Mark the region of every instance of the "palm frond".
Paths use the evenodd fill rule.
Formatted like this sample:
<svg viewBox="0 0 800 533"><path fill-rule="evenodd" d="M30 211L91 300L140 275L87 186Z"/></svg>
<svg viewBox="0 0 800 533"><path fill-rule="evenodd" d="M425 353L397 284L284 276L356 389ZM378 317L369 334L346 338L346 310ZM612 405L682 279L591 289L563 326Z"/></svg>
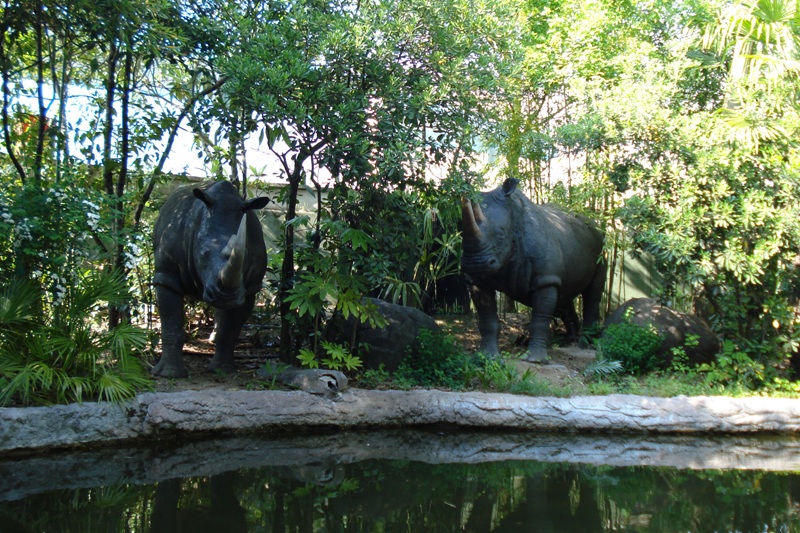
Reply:
<svg viewBox="0 0 800 533"><path fill-rule="evenodd" d="M769 81L798 72L796 59L800 43L800 26L796 0L750 0L745 2L731 4L721 14L715 24L708 26L701 40L701 46L706 50L714 50L719 57L724 57L730 52L732 57L729 73L731 79L734 83L744 80L754 83L762 80Z"/></svg>
<svg viewBox="0 0 800 533"><path fill-rule="evenodd" d="M753 151L757 151L762 143L776 141L789 138L788 132L776 121L768 117L761 117L747 109L737 108L722 108L718 113L723 123L729 130L731 139L747 147Z"/></svg>
<svg viewBox="0 0 800 533"><path fill-rule="evenodd" d="M19 283L12 283L0 290L0 330L8 329L13 330L24 326L32 322L35 318L37 314L36 307L40 297L39 289L32 284L27 282L21 282Z"/></svg>
<svg viewBox="0 0 800 533"><path fill-rule="evenodd" d="M583 375L587 377L612 375L621 372L623 368L621 361L603 360L596 360L588 365L583 371Z"/></svg>
<svg viewBox="0 0 800 533"><path fill-rule="evenodd" d="M120 303L127 298L125 280L118 275L101 272L80 277L62 303L56 306L40 308L40 288L24 283L0 290L0 406L16 402L27 404L78 402L97 399L118 402L132 397L140 390L150 388L150 381L137 354L147 347L147 332L127 323L107 331L98 327L93 314L102 303Z"/></svg>

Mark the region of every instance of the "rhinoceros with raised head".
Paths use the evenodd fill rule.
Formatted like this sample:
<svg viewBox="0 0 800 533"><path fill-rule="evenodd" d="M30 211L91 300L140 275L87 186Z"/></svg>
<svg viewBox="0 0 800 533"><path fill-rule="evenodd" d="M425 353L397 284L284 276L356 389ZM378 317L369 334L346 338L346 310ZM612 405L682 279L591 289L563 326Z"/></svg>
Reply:
<svg viewBox="0 0 800 533"><path fill-rule="evenodd" d="M162 327L162 356L151 372L156 375L167 377L186 377L188 373L181 357L184 340L184 297L203 300L215 308L215 354L208 368L229 372L234 370L233 351L243 325L253 308L256 294L261 289L267 261L265 245L261 225L254 211L263 208L270 200L266 196L245 201L230 182L220 181L197 187L181 187L169 196L161 209L154 228L154 282Z"/></svg>
<svg viewBox="0 0 800 533"><path fill-rule="evenodd" d="M526 360L538 363L547 359L546 347L550 325L555 313L563 317L569 333L576 337L578 326L573 300L579 295L583 296L583 327L594 324L599 319L599 308L607 272L602 257L604 236L590 221L567 213L551 205L535 205L517 189L518 180L509 178L496 190L481 193L480 203L462 199L463 235L462 270L469 276L471 296L477 311L481 338L481 352L499 354L498 340L499 326L495 291L503 292L514 300L531 307L530 340Z"/></svg>

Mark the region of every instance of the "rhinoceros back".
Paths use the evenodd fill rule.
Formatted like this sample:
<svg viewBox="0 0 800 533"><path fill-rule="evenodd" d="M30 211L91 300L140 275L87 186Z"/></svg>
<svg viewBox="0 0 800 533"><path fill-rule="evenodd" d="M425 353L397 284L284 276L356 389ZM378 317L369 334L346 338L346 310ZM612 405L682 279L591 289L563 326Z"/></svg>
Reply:
<svg viewBox="0 0 800 533"><path fill-rule="evenodd" d="M194 233L199 223L200 210L204 206L193 196L191 187L181 187L172 193L167 199L161 209L154 228L154 284L163 285L175 291L199 298L202 293L202 282L193 267L192 255L194 240Z"/></svg>
<svg viewBox="0 0 800 533"><path fill-rule="evenodd" d="M557 278L562 297L575 298L592 280L598 268L598 261L602 253L604 236L589 219L571 214L552 204L538 205L532 203L519 193L525 201L525 217L520 229L519 254L516 259L521 263L518 267L523 268L522 263L528 263L534 279L544 280Z"/></svg>

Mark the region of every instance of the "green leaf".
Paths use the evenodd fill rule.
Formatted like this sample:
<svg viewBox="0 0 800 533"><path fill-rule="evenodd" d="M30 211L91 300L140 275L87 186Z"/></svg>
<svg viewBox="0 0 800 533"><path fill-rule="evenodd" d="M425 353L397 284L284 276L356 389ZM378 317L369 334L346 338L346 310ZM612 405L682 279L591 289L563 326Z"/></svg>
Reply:
<svg viewBox="0 0 800 533"><path fill-rule="evenodd" d="M365 253L373 243L372 238L363 231L361 230L350 228L346 228L342 234L342 242L351 244L354 250L362 249Z"/></svg>
<svg viewBox="0 0 800 533"><path fill-rule="evenodd" d="M305 368L310 368L314 369L319 368L319 363L314 352L308 349L301 349L297 357L301 364Z"/></svg>

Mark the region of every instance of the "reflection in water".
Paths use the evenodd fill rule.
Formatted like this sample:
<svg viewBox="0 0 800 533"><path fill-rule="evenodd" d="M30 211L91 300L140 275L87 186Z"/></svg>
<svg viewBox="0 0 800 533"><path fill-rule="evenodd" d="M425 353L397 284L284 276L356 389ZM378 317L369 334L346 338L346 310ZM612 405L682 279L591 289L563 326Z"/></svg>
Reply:
<svg viewBox="0 0 800 533"><path fill-rule="evenodd" d="M784 472L685 470L659 467L616 467L522 461L439 465L403 460L376 459L337 465L319 464L317 468L262 467L191 478L162 480L152 485L136 485L55 491L0 503L0 531L84 532L88 531L181 532L418 532L422 531L515 532L604 532L608 531L697 532L735 531L739 532L800 531L800 479L797 474Z"/></svg>

